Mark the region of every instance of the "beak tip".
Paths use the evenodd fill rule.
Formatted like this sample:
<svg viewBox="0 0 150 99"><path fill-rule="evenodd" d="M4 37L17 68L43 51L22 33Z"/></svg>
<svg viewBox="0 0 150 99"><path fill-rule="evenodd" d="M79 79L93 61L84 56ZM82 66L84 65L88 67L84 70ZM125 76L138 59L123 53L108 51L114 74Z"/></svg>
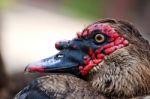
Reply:
<svg viewBox="0 0 150 99"><path fill-rule="evenodd" d="M45 70L43 66L37 66L27 65L24 71L27 72L44 72L44 70Z"/></svg>
<svg viewBox="0 0 150 99"><path fill-rule="evenodd" d="M27 65L24 70L24 72L30 72L30 70L29 65Z"/></svg>

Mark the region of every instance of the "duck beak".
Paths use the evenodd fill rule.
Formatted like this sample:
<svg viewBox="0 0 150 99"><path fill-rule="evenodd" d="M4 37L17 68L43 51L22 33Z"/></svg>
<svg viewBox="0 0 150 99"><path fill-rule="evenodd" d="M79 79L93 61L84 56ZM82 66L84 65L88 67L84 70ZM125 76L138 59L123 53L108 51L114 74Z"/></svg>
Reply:
<svg viewBox="0 0 150 99"><path fill-rule="evenodd" d="M76 50L64 50L55 55L51 57L43 59L39 61L32 63L28 65L27 66L25 69L26 72L42 72L57 73L71 73L77 75L79 75L80 71L79 73L79 66L83 65L83 59L84 61L83 57L86 55L80 51Z"/></svg>
<svg viewBox="0 0 150 99"><path fill-rule="evenodd" d="M85 66L85 55L86 57L89 53L88 48L89 50L89 42L88 40L84 40L72 39L74 40L66 41L61 41L56 43L55 46L57 50L61 50L60 51L59 53L55 55L41 60L30 64L25 68L25 71L30 72L39 72L56 73L70 73L75 75L78 76L82 75L80 71L81 70L81 66Z"/></svg>

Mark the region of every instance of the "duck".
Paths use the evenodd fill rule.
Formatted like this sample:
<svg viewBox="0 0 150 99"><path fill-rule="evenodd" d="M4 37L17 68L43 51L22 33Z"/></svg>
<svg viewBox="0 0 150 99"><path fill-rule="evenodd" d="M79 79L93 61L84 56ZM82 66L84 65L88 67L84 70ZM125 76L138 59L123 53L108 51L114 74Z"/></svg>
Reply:
<svg viewBox="0 0 150 99"><path fill-rule="evenodd" d="M33 63L29 64L25 69L26 72L30 72L32 73L37 72L44 73L48 73L48 75L35 79L15 96L15 99L125 99L132 98L141 99L135 97L144 97L149 95L150 93L150 46L148 41L144 39L136 27L130 23L125 21L113 19L101 19L85 27L82 31L77 33L76 37L70 40L66 41L59 41L55 43L55 48L60 51L57 54Z"/></svg>

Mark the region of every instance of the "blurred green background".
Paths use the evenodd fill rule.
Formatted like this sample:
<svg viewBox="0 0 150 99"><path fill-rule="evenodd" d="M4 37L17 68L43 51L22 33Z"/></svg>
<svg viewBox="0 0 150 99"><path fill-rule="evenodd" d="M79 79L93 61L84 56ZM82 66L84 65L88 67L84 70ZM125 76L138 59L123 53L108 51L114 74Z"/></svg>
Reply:
<svg viewBox="0 0 150 99"><path fill-rule="evenodd" d="M102 17L103 5L102 6L103 0L65 0L64 2L63 9L64 7L64 11L66 11L71 12L69 13L74 15L74 16L86 18L93 19L97 19L101 17Z"/></svg>

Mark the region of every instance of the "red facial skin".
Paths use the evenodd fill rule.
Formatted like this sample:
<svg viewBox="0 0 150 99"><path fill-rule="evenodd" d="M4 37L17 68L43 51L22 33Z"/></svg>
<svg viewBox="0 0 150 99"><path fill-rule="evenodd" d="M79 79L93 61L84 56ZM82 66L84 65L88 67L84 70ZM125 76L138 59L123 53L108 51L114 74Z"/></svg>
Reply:
<svg viewBox="0 0 150 99"><path fill-rule="evenodd" d="M103 46L99 48L95 51L92 50L92 48L89 48L89 52L87 56L83 57L85 58L84 62L85 66L79 66L80 71L83 76L88 75L91 69L96 66L100 63L101 63L105 56L109 55L118 49L128 46L129 44L128 40L125 39L125 36L120 36L119 33L116 32L114 28L107 24L94 24L90 26L82 32L81 33L77 33L77 38L81 38L83 37L85 38L91 35L92 31L95 30L99 29L100 30L105 34L111 38L111 42L110 43ZM105 54L102 53L103 50Z"/></svg>
<svg viewBox="0 0 150 99"><path fill-rule="evenodd" d="M61 48L60 43L61 42L56 42L55 44L55 48L58 49L60 49Z"/></svg>

